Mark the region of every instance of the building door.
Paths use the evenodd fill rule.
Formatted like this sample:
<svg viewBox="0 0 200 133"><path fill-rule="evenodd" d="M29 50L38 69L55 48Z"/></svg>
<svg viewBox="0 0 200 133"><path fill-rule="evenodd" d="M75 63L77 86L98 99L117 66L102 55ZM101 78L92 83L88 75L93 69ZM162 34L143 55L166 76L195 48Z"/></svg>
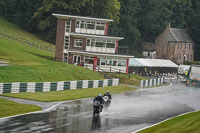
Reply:
<svg viewBox="0 0 200 133"><path fill-rule="evenodd" d="M73 58L73 63L76 64L80 64L81 62L81 56L77 55L74 55Z"/></svg>
<svg viewBox="0 0 200 133"><path fill-rule="evenodd" d="M100 66L100 58L98 58L97 61L97 65Z"/></svg>
<svg viewBox="0 0 200 133"><path fill-rule="evenodd" d="M64 62L68 62L68 53L64 53Z"/></svg>

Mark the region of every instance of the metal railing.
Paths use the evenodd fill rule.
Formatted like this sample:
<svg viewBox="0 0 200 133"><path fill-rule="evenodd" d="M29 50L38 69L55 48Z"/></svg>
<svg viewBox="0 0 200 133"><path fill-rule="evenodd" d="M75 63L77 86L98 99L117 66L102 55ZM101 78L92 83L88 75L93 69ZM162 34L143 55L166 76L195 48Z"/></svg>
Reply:
<svg viewBox="0 0 200 133"><path fill-rule="evenodd" d="M20 36L15 35L12 33L6 32L2 30L0 30L0 36L2 36L6 38L10 38L9 39L18 41L29 45L37 48L41 50L43 50L51 52L55 52L55 47L53 46L48 46L34 40L25 38Z"/></svg>
<svg viewBox="0 0 200 133"><path fill-rule="evenodd" d="M115 68L110 66L102 66L104 67L100 66L96 66L96 70L97 72L101 72L105 74L104 75L105 79L107 77L107 73L118 73L120 75L121 74L125 74L129 75L129 79L130 78L130 74L132 73L127 73L126 70L120 69ZM95 69L94 65L92 64L86 64L82 67L85 67L89 69L94 71Z"/></svg>

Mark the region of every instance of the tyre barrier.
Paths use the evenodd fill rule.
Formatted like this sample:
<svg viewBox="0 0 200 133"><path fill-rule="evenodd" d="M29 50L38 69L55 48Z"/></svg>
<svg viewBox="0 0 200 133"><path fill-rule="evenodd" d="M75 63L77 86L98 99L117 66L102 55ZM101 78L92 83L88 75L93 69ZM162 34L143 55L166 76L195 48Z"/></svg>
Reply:
<svg viewBox="0 0 200 133"><path fill-rule="evenodd" d="M12 93L29 92L44 92L55 91L72 90L77 89L92 88L96 88L110 86L118 86L119 84L119 79L106 79L102 80L86 80L72 81L68 81L50 82L26 82L8 83L0 83L0 94L7 93Z"/></svg>

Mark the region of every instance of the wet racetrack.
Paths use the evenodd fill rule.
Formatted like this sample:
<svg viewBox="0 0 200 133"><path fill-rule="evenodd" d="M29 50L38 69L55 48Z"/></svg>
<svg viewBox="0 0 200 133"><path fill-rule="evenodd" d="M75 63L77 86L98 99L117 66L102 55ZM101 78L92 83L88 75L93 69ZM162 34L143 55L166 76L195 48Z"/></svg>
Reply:
<svg viewBox="0 0 200 133"><path fill-rule="evenodd" d="M183 113L192 111L196 110L200 110L200 88L191 87L187 87L183 84L179 83L174 85L170 87L156 88L148 88L121 94L114 95L111 105L107 111L103 110L99 117L92 117L92 99L87 99L68 102L61 104L57 107L48 112L30 114L6 119L0 119L0 133L17 133L31 132L38 133L42 132L55 133L114 133L118 132L121 133L129 133L145 127L159 122L166 119Z"/></svg>

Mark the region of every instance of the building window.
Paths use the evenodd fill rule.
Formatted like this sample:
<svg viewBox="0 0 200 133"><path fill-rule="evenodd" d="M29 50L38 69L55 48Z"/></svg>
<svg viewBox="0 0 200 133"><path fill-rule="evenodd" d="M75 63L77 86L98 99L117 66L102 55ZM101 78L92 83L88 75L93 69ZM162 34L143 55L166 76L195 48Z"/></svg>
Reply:
<svg viewBox="0 0 200 133"><path fill-rule="evenodd" d="M126 66L126 61L124 60L117 60L117 66Z"/></svg>
<svg viewBox="0 0 200 133"><path fill-rule="evenodd" d="M179 49L179 43L177 46L177 49Z"/></svg>
<svg viewBox="0 0 200 133"><path fill-rule="evenodd" d="M96 25L96 30L104 30L105 28L105 23L103 23L97 22Z"/></svg>
<svg viewBox="0 0 200 133"><path fill-rule="evenodd" d="M186 49L187 48L186 43L184 48Z"/></svg>
<svg viewBox="0 0 200 133"><path fill-rule="evenodd" d="M94 57L89 56L85 56L84 61L84 63L89 64L93 64L94 58Z"/></svg>
<svg viewBox="0 0 200 133"><path fill-rule="evenodd" d="M86 22L82 21L81 22L80 28L85 28L85 23Z"/></svg>
<svg viewBox="0 0 200 133"><path fill-rule="evenodd" d="M191 48L191 44L189 44L189 51Z"/></svg>
<svg viewBox="0 0 200 133"><path fill-rule="evenodd" d="M96 41L97 40L93 39L91 41L91 47L95 47Z"/></svg>
<svg viewBox="0 0 200 133"><path fill-rule="evenodd" d="M104 30L105 28L105 23L103 22L98 22L84 21L76 21L76 28L89 29L91 29L96 30L94 29L99 30Z"/></svg>
<svg viewBox="0 0 200 133"><path fill-rule="evenodd" d="M74 46L77 47L82 47L83 41L82 39L75 39L74 42Z"/></svg>
<svg viewBox="0 0 200 133"><path fill-rule="evenodd" d="M95 29L95 22L86 22L87 26L87 29Z"/></svg>
<svg viewBox="0 0 200 133"><path fill-rule="evenodd" d="M107 46L105 47L110 48L115 48L115 41L107 41Z"/></svg>
<svg viewBox="0 0 200 133"><path fill-rule="evenodd" d="M115 41L113 40L105 40L91 39L87 39L87 46L95 47L110 48L115 48Z"/></svg>
<svg viewBox="0 0 200 133"><path fill-rule="evenodd" d="M64 53L64 62L68 62L68 54L66 53Z"/></svg>
<svg viewBox="0 0 200 133"><path fill-rule="evenodd" d="M65 26L66 32L71 32L71 21L67 21Z"/></svg>
<svg viewBox="0 0 200 133"><path fill-rule="evenodd" d="M188 53L187 60L190 60L189 55Z"/></svg>
<svg viewBox="0 0 200 133"><path fill-rule="evenodd" d="M190 58L191 61L193 57L191 53Z"/></svg>
<svg viewBox="0 0 200 133"><path fill-rule="evenodd" d="M87 39L87 46L91 46L91 40L89 39Z"/></svg>
<svg viewBox="0 0 200 133"><path fill-rule="evenodd" d="M80 21L76 21L76 28L80 28Z"/></svg>
<svg viewBox="0 0 200 133"><path fill-rule="evenodd" d="M102 40L96 40L96 47L105 47L105 42Z"/></svg>
<svg viewBox="0 0 200 133"><path fill-rule="evenodd" d="M181 54L179 54L179 60L181 60Z"/></svg>
<svg viewBox="0 0 200 133"><path fill-rule="evenodd" d="M180 44L180 49L182 49L182 44Z"/></svg>
<svg viewBox="0 0 200 133"><path fill-rule="evenodd" d="M70 39L69 36L65 36L65 46L64 44L65 48L66 49L68 50L69 48L69 43Z"/></svg>
<svg viewBox="0 0 200 133"><path fill-rule="evenodd" d="M106 58L101 58L101 65L106 65Z"/></svg>

